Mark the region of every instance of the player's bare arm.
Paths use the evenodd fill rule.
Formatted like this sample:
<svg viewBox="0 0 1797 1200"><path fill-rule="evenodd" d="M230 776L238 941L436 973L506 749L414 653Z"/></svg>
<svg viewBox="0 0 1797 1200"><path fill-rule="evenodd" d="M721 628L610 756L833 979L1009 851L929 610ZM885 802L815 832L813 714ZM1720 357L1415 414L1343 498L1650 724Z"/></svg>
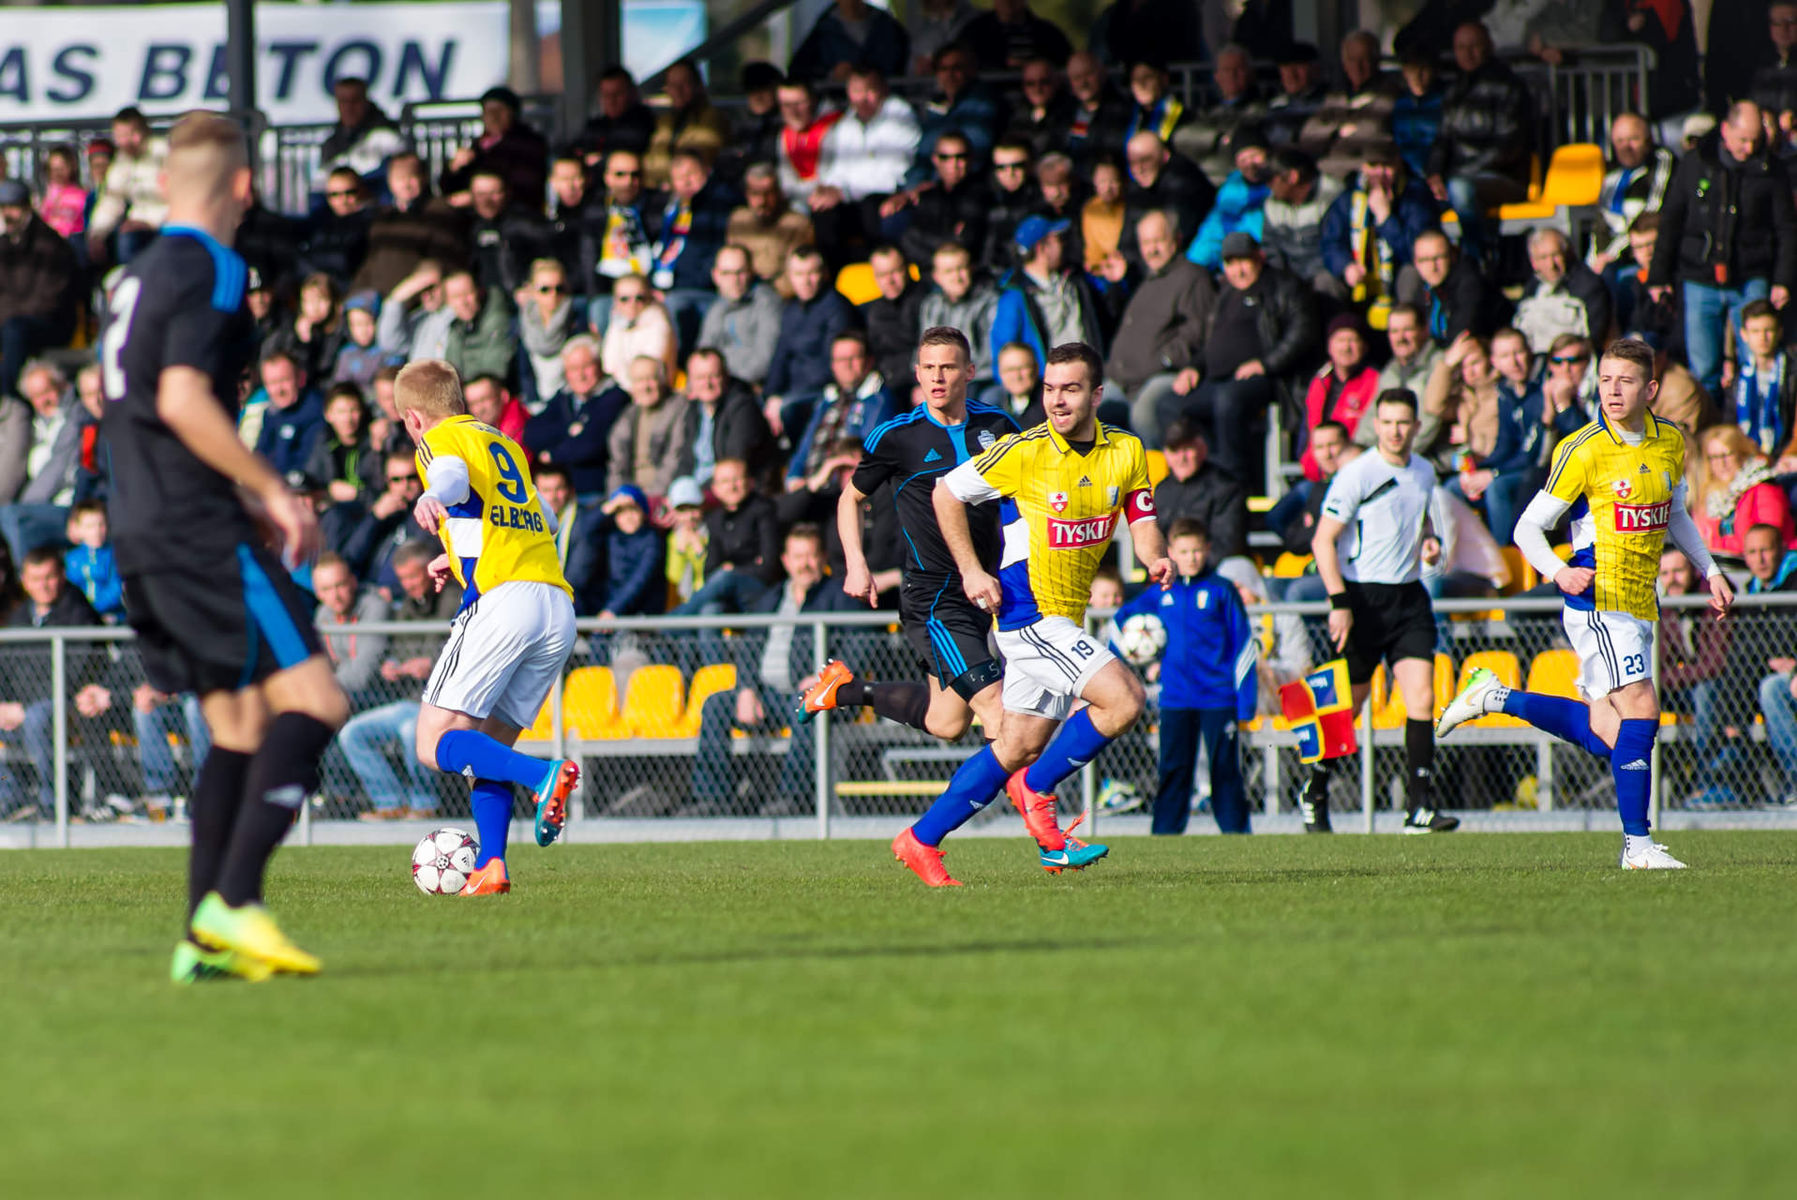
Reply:
<svg viewBox="0 0 1797 1200"><path fill-rule="evenodd" d="M844 593L863 601L872 607L878 604L878 588L866 561L861 535L860 505L867 498L850 482L845 484L839 501L837 518L840 538L845 560Z"/></svg>
<svg viewBox="0 0 1797 1200"><path fill-rule="evenodd" d="M230 416L214 395L210 379L204 372L188 366L166 367L158 377L156 408L159 417L193 455L255 496L268 520L279 532L290 567L310 558L317 550L317 516L308 502L292 493L267 462L244 445Z"/></svg>
<svg viewBox="0 0 1797 1200"><path fill-rule="evenodd" d="M1165 590L1171 587L1175 577L1175 567L1167 555L1165 538L1153 516L1145 516L1129 525L1132 542L1138 560L1146 564L1148 578Z"/></svg>
<svg viewBox="0 0 1797 1200"><path fill-rule="evenodd" d="M996 612L1002 599L1000 584L979 563L973 542L964 502L955 495L940 478L934 488L932 500L941 533L961 575L965 595L985 611Z"/></svg>
<svg viewBox="0 0 1797 1200"><path fill-rule="evenodd" d="M1323 514L1318 519L1312 543L1312 552L1319 576L1323 581L1332 606L1328 619L1328 626L1332 643L1338 651L1345 649L1353 621L1352 611L1347 608L1345 599L1346 587L1339 560L1337 540L1346 527L1342 521Z"/></svg>

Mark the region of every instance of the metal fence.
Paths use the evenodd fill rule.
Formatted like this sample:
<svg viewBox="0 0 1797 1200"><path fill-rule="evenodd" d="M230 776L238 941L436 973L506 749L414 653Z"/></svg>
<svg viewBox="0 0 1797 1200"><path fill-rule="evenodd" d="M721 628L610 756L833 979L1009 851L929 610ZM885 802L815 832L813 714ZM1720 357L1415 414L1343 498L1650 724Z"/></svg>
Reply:
<svg viewBox="0 0 1797 1200"><path fill-rule="evenodd" d="M958 762L980 744L977 729L953 745L861 712L843 712L804 726L791 720L792 693L761 679L770 636L792 637L792 658L802 669L841 657L865 679L918 679L923 670L888 613L802 618L743 617L587 622L565 678L520 746L544 757L565 752L584 763L574 819L807 818L827 837L834 819L915 815L933 802ZM176 820L205 740L193 705L143 695L141 669L127 629L0 630L0 818L41 825L44 841L67 845L70 823ZM1797 708L1791 676L1797 657L1797 597L1749 597L1720 625L1685 600L1667 602L1659 658L1664 719L1656 760L1655 812L1699 814L1780 810L1797 785ZM339 821L383 815L467 819L466 782L414 767L410 749L419 685L395 670L353 690L356 715L331 749L307 821ZM1515 721L1496 717L1457 730L1438 750L1438 803L1457 812L1586 812L1595 828L1613 822L1613 792L1606 764ZM1554 600L1513 599L1439 604L1438 708L1472 666L1489 666L1514 685L1568 693L1576 673ZM1360 760L1337 774L1331 806L1372 829L1376 813L1403 811L1403 712L1379 679L1360 723ZM1119 810L1151 801L1158 783L1157 707L1148 715L1062 792L1063 806L1101 824ZM1291 813L1302 770L1291 733L1267 714L1243 732L1249 802L1259 818ZM1275 643L1264 659L1292 664L1330 659L1324 605L1272 605L1250 611L1256 629ZM396 663L433 655L448 627L413 623L357 626L357 638L388 639L382 657ZM1202 823L1208 790L1202 763L1193 797ZM1263 714L1277 711L1270 670L1263 679Z"/></svg>

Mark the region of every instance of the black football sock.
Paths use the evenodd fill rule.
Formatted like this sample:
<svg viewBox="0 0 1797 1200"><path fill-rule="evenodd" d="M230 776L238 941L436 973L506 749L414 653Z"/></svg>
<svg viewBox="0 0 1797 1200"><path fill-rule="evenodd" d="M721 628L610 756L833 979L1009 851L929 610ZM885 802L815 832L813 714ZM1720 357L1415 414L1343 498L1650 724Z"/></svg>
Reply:
<svg viewBox="0 0 1797 1200"><path fill-rule="evenodd" d="M1433 807L1432 766L1435 748L1432 721L1407 718L1405 728L1405 741L1407 768L1407 799L1410 810Z"/></svg>
<svg viewBox="0 0 1797 1200"><path fill-rule="evenodd" d="M247 773L244 797L219 877L218 889L223 899L233 907L261 900L261 884L268 862L317 784L320 760L336 730L306 714L291 712L278 715L269 725L264 740Z"/></svg>
<svg viewBox="0 0 1797 1200"><path fill-rule="evenodd" d="M245 778L253 759L252 755L214 746L208 754L195 780L190 804L191 831L188 920L206 894L217 886L219 870L227 849L244 794Z"/></svg>
<svg viewBox="0 0 1797 1200"><path fill-rule="evenodd" d="M909 682L893 682L889 683L854 681L841 686L837 693L837 707L871 706L878 716L927 732L925 722L930 704L930 689L927 683Z"/></svg>
<svg viewBox="0 0 1797 1200"><path fill-rule="evenodd" d="M1326 813L1328 808L1328 793L1333 764L1330 760L1322 760L1312 765L1310 773L1305 783L1302 793L1302 801L1311 804L1320 811Z"/></svg>

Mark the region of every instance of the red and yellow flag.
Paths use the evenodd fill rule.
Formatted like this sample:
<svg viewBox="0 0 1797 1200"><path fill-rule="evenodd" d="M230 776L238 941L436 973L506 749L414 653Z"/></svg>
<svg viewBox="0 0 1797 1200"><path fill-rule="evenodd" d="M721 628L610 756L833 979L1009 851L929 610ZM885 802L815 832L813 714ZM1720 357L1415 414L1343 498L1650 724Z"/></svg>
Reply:
<svg viewBox="0 0 1797 1200"><path fill-rule="evenodd" d="M1307 764L1352 754L1357 751L1351 688L1345 660L1337 659L1320 667L1303 678L1279 688L1283 714L1297 737L1302 761Z"/></svg>

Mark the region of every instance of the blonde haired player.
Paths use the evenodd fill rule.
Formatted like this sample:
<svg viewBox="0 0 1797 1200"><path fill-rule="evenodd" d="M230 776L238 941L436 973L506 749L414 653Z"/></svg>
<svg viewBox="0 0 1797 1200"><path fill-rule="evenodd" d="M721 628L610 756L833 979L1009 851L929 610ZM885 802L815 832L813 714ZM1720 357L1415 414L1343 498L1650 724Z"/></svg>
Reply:
<svg viewBox="0 0 1797 1200"><path fill-rule="evenodd" d="M511 749L523 729L532 724L551 688L558 682L575 640L572 590L563 575L554 541L557 521L531 485L525 452L500 432L469 415L457 372L442 360L419 360L404 367L395 382L395 405L416 445L419 472L427 485L413 512L420 525L439 536L446 550L429 567L438 582L452 574L464 589L462 606L425 689L415 739L420 762L473 780L472 805L481 843L475 869L461 896L507 893L511 888L504 858L512 806L512 785L526 786L536 794L536 842L547 847L558 837L566 820L566 802L580 778L578 764L566 759L544 762Z"/></svg>
<svg viewBox="0 0 1797 1200"><path fill-rule="evenodd" d="M1725 615L1733 601L1732 587L1715 566L1687 509L1683 437L1677 428L1649 411L1658 390L1652 349L1637 339L1611 342L1598 362L1599 417L1564 440L1555 451L1549 480L1519 519L1514 540L1529 562L1559 587L1566 601L1562 622L1580 661L1579 687L1589 703L1507 689L1489 671L1477 670L1443 713L1437 736L1485 713L1502 711L1610 761L1624 833L1620 864L1624 869L1679 869L1685 866L1650 836L1651 754L1660 719L1652 676L1658 563L1668 536L1706 579L1717 616ZM1570 513L1573 557L1562 563L1548 544L1547 531Z"/></svg>
<svg viewBox="0 0 1797 1200"><path fill-rule="evenodd" d="M1047 355L1043 388L1046 422L1025 432L1011 435L939 479L933 496L937 520L969 601L998 617L996 640L1004 661L999 739L963 761L939 801L893 842L893 853L930 886L956 886L942 862L941 839L983 808L1001 785L1023 815L1046 870L1082 869L1105 855L1106 847L1082 845L1059 829L1053 790L1135 722L1146 702L1142 685L1083 625L1092 580L1122 516L1151 580L1167 588L1174 572L1157 526L1144 449L1136 437L1095 420L1102 393L1102 359L1084 342L1059 345ZM966 506L995 500L1001 502L1002 550L996 578L978 561ZM1075 699L1085 700L1087 707L1069 717Z"/></svg>

